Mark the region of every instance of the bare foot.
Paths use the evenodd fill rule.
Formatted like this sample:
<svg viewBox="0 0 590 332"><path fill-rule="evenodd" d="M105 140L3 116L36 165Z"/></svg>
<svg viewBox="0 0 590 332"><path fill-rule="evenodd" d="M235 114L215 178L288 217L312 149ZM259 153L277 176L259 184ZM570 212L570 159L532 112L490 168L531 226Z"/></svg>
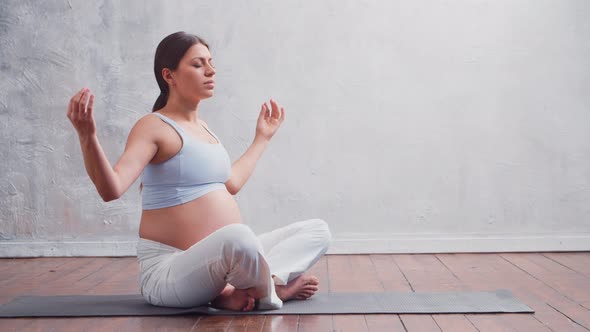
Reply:
<svg viewBox="0 0 590 332"><path fill-rule="evenodd" d="M318 290L319 280L317 277L313 276L302 275L292 280L285 285L276 285L275 289L278 296L282 301L286 301L295 299L298 300L304 300L309 298L315 294Z"/></svg>
<svg viewBox="0 0 590 332"><path fill-rule="evenodd" d="M232 285L228 284L221 294L211 302L212 306L216 308L237 311L253 311L255 304L255 299L252 295L253 289L236 289Z"/></svg>

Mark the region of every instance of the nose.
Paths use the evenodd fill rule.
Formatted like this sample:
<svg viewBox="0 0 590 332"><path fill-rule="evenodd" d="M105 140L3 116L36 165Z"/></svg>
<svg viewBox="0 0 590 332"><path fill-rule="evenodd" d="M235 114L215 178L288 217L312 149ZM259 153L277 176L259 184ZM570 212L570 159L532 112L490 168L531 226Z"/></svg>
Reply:
<svg viewBox="0 0 590 332"><path fill-rule="evenodd" d="M207 64L207 75L209 76L213 76L216 72L214 68L211 64Z"/></svg>

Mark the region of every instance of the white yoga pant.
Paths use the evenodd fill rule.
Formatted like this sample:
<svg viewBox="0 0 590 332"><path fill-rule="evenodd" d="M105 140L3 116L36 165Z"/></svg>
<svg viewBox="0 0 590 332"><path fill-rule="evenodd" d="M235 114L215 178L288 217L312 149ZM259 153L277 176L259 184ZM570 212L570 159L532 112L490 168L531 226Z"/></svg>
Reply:
<svg viewBox="0 0 590 332"><path fill-rule="evenodd" d="M320 219L312 219L296 223L256 236L250 228L243 224L232 224L222 227L184 251L158 242L140 238L137 247L137 253L140 269L140 280L141 292L145 299L153 305L175 307L189 307L205 305L217 297L228 283L239 289L255 288L263 296L259 301L257 309L265 310L282 308L282 302L275 293L275 284L282 285L296 278L306 271L324 255L328 248L331 240L331 234L326 223ZM274 274L276 280L271 279Z"/></svg>

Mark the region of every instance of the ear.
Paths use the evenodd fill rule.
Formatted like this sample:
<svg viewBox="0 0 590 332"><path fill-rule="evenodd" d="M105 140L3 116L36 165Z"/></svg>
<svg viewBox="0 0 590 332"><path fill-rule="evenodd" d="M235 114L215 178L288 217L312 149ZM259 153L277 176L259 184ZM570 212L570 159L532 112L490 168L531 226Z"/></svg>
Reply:
<svg viewBox="0 0 590 332"><path fill-rule="evenodd" d="M174 77L174 73L168 68L163 68L162 71L162 75L163 79L167 82L169 86L174 86L175 84Z"/></svg>

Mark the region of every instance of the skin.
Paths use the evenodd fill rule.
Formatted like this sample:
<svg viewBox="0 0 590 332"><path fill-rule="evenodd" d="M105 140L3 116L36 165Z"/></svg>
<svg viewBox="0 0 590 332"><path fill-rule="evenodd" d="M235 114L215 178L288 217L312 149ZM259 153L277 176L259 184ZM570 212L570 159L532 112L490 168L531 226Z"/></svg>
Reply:
<svg viewBox="0 0 590 332"><path fill-rule="evenodd" d="M269 107L266 102L262 104L257 122L254 140L245 153L232 165L230 176L225 185L225 189L213 191L185 204L159 209L142 211L139 232L139 237L159 242L184 250L225 225L243 222L234 196L240 190L251 175L258 160L285 119L285 110L271 98ZM97 138L97 128L93 113L95 96L88 88L83 88L71 98L67 112L67 116L77 132L87 172L104 202L120 198L138 178L146 165L160 163L169 159L178 153L182 146L182 141L175 130L154 115L149 114L140 118L131 130L123 153L114 166L110 164ZM207 144L217 144L216 139L204 129L208 125L199 118L198 108L200 101L213 96L215 71L208 48L201 44L195 44L185 53L176 70L162 69L162 75L168 84L169 92L167 104L158 112L172 119L194 138ZM250 311L254 309L255 300L262 297L255 289L236 289L228 283L212 303L218 307L234 310ZM277 295L284 301L295 299L303 300L312 296L318 289L319 281L316 277L304 275L282 286L276 286Z"/></svg>

